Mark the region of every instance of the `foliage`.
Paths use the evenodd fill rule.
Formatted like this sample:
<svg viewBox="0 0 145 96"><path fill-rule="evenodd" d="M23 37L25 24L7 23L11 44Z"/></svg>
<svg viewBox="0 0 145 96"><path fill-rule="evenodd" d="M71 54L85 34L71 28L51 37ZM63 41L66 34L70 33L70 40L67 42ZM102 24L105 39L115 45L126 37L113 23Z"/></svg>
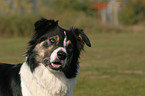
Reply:
<svg viewBox="0 0 145 96"><path fill-rule="evenodd" d="M72 25L76 25L75 26L79 25L79 27L85 27L87 23L89 27L91 24L90 20L93 22L91 23L96 23L95 19L95 13L97 12L93 12L92 6L90 1L70 0L49 0L51 1L45 0L41 1L33 0L29 0L21 1L21 2L18 0L10 0L14 2L8 2L1 0L0 1L0 5L3 5L1 6L0 7L0 37L4 37L2 36L9 37L16 37L21 36L25 37L30 35L31 34L32 34L34 28L33 27L34 22L42 16L43 17L50 19L63 20L60 22L66 26L72 27ZM37 3L37 7L35 4L33 3ZM36 11L37 9L37 13L33 13ZM6 5L2 4L5 3ZM75 19L75 23L74 21Z"/></svg>
<svg viewBox="0 0 145 96"><path fill-rule="evenodd" d="M144 11L145 7L145 1L143 0L128 0L125 10L123 10L120 14L120 21L124 24L128 25L133 24L135 24L141 21L144 21L145 20L144 16L145 18L145 9Z"/></svg>
<svg viewBox="0 0 145 96"><path fill-rule="evenodd" d="M32 33L34 29L33 25L35 21L41 18L41 16L45 18L59 20L60 22L59 21L60 26L64 26L68 28L73 27L71 26L78 27L79 27L85 30L86 31L92 32L92 30L96 30L98 27L97 28L96 18L91 16L86 15L84 12L71 11L67 10L61 13L61 11L57 11L56 13L53 9L53 11L48 11L47 14L41 14L27 15L29 14L24 15L20 15L6 16L0 16L0 37L17 37L21 36L22 37L30 36Z"/></svg>
<svg viewBox="0 0 145 96"><path fill-rule="evenodd" d="M33 24L36 19L36 17L28 15L24 16L26 15L21 16L19 15L15 16L17 15L13 16L1 16L0 19L1 23L0 21L0 36L3 37L12 37L12 36L14 37L23 36L25 37L30 35L31 34L32 34L34 27L33 29Z"/></svg>
<svg viewBox="0 0 145 96"><path fill-rule="evenodd" d="M0 0L0 14L10 14L8 15L15 14L24 14L22 13L29 14L44 12L47 12L49 9L54 10L55 8L55 11L61 10L65 11L63 10L70 10L81 11L85 12L90 15L93 15L94 9L92 7L92 1L88 0L38 0L40 1L36 0L7 0L3 1L5 0Z"/></svg>
<svg viewBox="0 0 145 96"><path fill-rule="evenodd" d="M88 0L55 0L51 3L51 7L55 9L56 11L61 10L62 11L66 10L70 10L71 12L71 10L78 11L82 11L87 14L92 16L97 15L95 13L97 12L93 9L92 4L92 2Z"/></svg>
<svg viewBox="0 0 145 96"><path fill-rule="evenodd" d="M84 29L85 33L104 33L117 32L121 32L121 30L127 30L124 28L116 27L109 25L105 25L97 24L96 18L92 16L88 15L87 16L84 12L80 12L72 11L69 13L69 10L62 13L59 10L58 12L52 11L48 11L48 13L44 15L40 14L30 15L23 15L5 16L0 16L0 37L30 37L34 30L34 26L33 25L36 21L37 20L41 18L42 15L44 18L51 19L59 20L59 25L68 29L72 27L77 27L83 29Z"/></svg>
<svg viewBox="0 0 145 96"><path fill-rule="evenodd" d="M93 0L53 0L47 1L49 0L43 0L42 2L37 0L37 9L38 13L39 14L31 12L36 10L33 10L33 5L32 1L36 1L36 0L26 0L21 2L17 2L20 0L11 0L16 2L15 5L17 5L13 8L16 9L13 11L18 13L16 14L11 14L10 6L5 7L1 6L0 7L0 37L19 37L19 36L23 37L30 36L32 33L34 29L33 26L34 22L40 18L43 17L50 19L60 20L60 25L68 28L72 27L72 24L74 27L78 27L83 29L87 32L89 32L91 33L95 31L96 32L119 32L123 29L121 28L111 27L111 23L110 25L105 25L97 24L96 16L96 12L92 7ZM145 2L144 0L128 0L127 6L124 11L121 12L120 17L120 21L125 24L134 24L140 21L143 21L144 19L145 14L144 10ZM3 4L3 2L4 1L0 0L0 4ZM5 11L6 11L6 15L1 13ZM5 9L6 10L1 10L1 9ZM141 4L140 5L140 6L137 5ZM39 6L39 10L38 8Z"/></svg>

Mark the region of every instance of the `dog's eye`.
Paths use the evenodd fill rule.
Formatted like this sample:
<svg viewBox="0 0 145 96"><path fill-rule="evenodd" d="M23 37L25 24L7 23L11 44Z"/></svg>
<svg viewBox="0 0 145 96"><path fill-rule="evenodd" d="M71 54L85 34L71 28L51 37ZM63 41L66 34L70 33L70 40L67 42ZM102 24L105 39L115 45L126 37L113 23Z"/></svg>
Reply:
<svg viewBox="0 0 145 96"><path fill-rule="evenodd" d="M55 39L51 39L49 40L51 43L55 43Z"/></svg>
<svg viewBox="0 0 145 96"><path fill-rule="evenodd" d="M70 43L68 46L69 49L72 49L73 47Z"/></svg>

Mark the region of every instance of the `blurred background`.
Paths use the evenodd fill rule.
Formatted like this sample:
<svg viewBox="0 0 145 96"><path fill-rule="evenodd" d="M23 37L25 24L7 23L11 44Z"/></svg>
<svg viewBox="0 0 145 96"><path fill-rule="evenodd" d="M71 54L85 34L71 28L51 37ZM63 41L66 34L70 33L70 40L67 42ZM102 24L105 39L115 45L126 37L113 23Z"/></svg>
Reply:
<svg viewBox="0 0 145 96"><path fill-rule="evenodd" d="M93 32L104 32L113 31L118 32L123 31L121 30L127 31L130 29L132 31L144 29L143 25L145 20L145 0L40 0L0 0L0 36L8 37L9 36L20 36L24 37L29 35L32 34L33 28L33 24L38 18L43 17L51 19L56 19L60 20L60 24L61 23L67 27L74 26L85 28L90 31Z"/></svg>
<svg viewBox="0 0 145 96"><path fill-rule="evenodd" d="M77 84L74 90L74 96L131 96L145 96L145 58L145 26L145 0L0 0L0 62L11 63L17 63L24 62L25 57L23 55L27 47L27 43L30 39L33 33L34 29L33 23L42 17L49 19L59 20L59 25L64 28L68 29L72 27L77 27L83 29L90 39L92 44L92 48L85 47L85 51L82 54L80 62L80 72L78 76Z"/></svg>

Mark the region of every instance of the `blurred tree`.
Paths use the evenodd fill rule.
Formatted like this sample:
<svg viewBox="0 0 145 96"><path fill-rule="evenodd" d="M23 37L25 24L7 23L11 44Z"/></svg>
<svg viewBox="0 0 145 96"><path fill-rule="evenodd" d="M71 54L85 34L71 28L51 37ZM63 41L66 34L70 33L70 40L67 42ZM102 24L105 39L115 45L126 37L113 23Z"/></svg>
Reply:
<svg viewBox="0 0 145 96"><path fill-rule="evenodd" d="M10 0L10 7L12 14L14 11L14 0Z"/></svg>
<svg viewBox="0 0 145 96"><path fill-rule="evenodd" d="M37 0L31 0L31 1L33 5L33 13L36 13L37 11Z"/></svg>
<svg viewBox="0 0 145 96"><path fill-rule="evenodd" d="M30 13L34 14L32 13L45 12L49 10L49 9L56 10L60 10L64 11L67 10L82 11L89 15L94 15L94 12L96 15L96 11L92 8L92 3L96 0L38 0L40 1L36 0L0 0L0 14L17 14ZM106 1L108 0L103 0Z"/></svg>
<svg viewBox="0 0 145 96"><path fill-rule="evenodd" d="M122 11L120 15L120 21L122 21L122 23L127 25L134 24L135 24L141 21L144 21L145 20L144 16L145 18L145 0L128 0L127 5L125 9L125 10Z"/></svg>
<svg viewBox="0 0 145 96"><path fill-rule="evenodd" d="M67 10L69 10L82 11L89 15L93 15L92 16L95 14L96 16L96 12L93 8L92 5L93 1L91 0L54 0L51 5L52 8L59 10L64 10L62 11Z"/></svg>
<svg viewBox="0 0 145 96"><path fill-rule="evenodd" d="M22 0L19 0L18 3L20 9L20 13L23 14L24 12L24 7L22 3Z"/></svg>

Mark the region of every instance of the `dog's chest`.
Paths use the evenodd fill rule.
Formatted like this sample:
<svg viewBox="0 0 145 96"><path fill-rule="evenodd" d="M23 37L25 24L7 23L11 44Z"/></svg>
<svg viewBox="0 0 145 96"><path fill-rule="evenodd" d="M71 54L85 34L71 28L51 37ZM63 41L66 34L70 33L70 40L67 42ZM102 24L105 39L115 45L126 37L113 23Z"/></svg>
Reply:
<svg viewBox="0 0 145 96"><path fill-rule="evenodd" d="M65 78L65 76L61 73L56 73L54 74L49 71L48 72L48 68L47 70L43 65L37 68L36 69L34 73L32 74L28 66L24 63L22 66L21 71L20 69L21 82L22 92L23 96L72 96L73 90L74 84L75 86L76 79L69 79Z"/></svg>

